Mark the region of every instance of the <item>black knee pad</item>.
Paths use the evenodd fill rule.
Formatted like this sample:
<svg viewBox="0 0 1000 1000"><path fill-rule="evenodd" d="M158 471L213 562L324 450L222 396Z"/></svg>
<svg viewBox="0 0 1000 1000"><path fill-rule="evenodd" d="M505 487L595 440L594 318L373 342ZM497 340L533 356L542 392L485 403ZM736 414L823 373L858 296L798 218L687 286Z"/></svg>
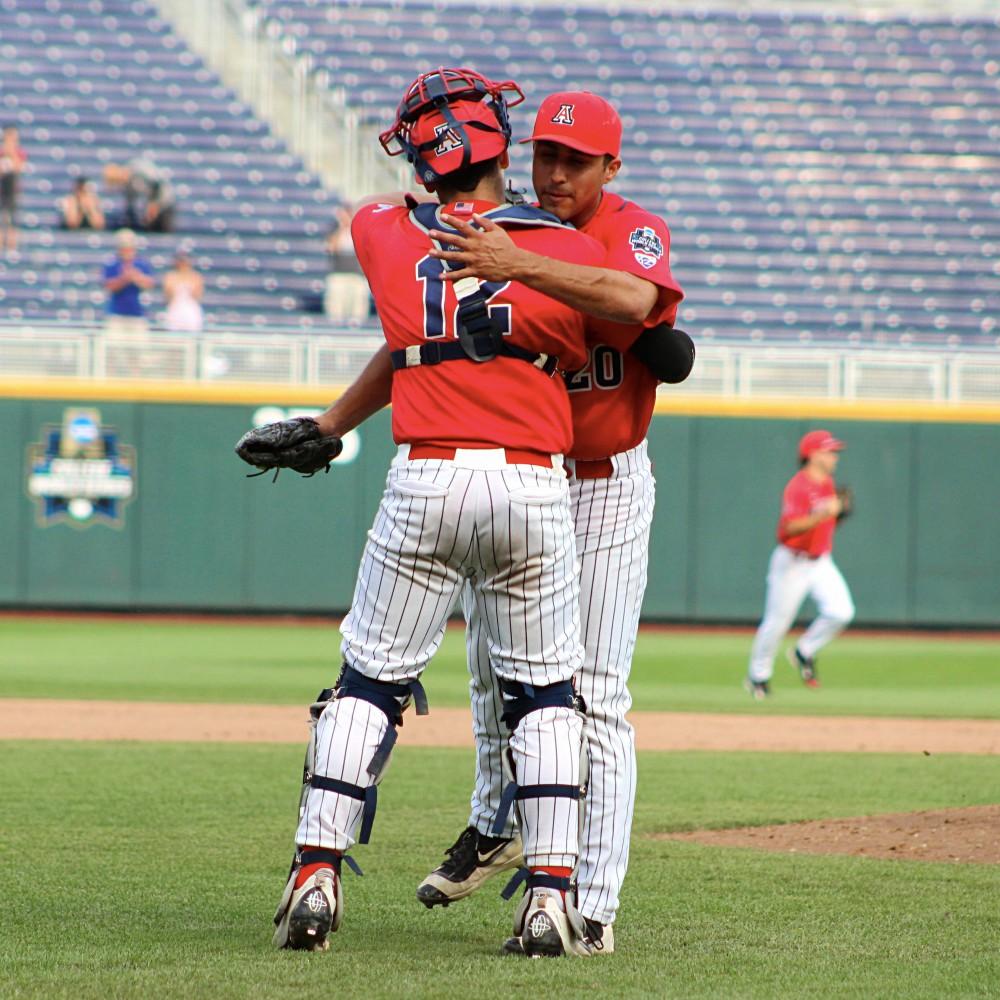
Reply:
<svg viewBox="0 0 1000 1000"><path fill-rule="evenodd" d="M531 712L548 707L564 707L576 711L584 711L585 707L582 700L574 690L571 681L563 681L547 686L534 686L515 681L499 680L504 709L502 719L509 731L513 731L524 717Z"/></svg>
<svg viewBox="0 0 1000 1000"><path fill-rule="evenodd" d="M403 723L403 713L412 699L417 715L428 715L428 706L425 692L419 680L400 684L372 679L350 667L345 662L334 690L336 697L353 697L367 701L382 711L393 725L400 727Z"/></svg>
<svg viewBox="0 0 1000 1000"><path fill-rule="evenodd" d="M310 709L312 720L312 732L303 770L303 797L300 803L300 814L309 787L346 795L363 803L362 821L358 839L359 843L368 843L377 805L377 785L382 776L397 738L397 727L403 724L402 714L412 699L418 714L428 714L426 696L419 681L400 684L377 681L365 676L345 663L334 688L322 691ZM366 769L372 784L359 785L315 773L315 757L316 723L331 701L343 697L353 697L370 703L385 714L389 724Z"/></svg>

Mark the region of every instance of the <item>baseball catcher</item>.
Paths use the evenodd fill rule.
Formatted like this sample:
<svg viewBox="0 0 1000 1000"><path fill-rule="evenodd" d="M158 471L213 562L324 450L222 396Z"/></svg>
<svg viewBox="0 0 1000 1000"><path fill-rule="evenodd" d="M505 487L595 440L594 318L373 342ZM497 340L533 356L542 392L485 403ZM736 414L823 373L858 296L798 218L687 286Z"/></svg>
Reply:
<svg viewBox="0 0 1000 1000"><path fill-rule="evenodd" d="M446 245L457 231L444 220L470 219L477 212L510 228L512 242L567 263L595 267L605 258L602 246L541 209L504 203L504 172L511 132L506 109L524 98L513 81L494 82L467 68L439 68L420 75L404 93L394 125L381 136L387 150L405 152L425 189L438 199L411 207L379 197L358 208L351 223L354 246L378 310L391 366L392 435L399 449L390 467L378 513L366 539L351 611L341 624L343 673L318 716L295 840L296 854L275 918L274 946L307 951L325 950L341 923L344 901L340 872L350 847L368 840L384 768L408 703L420 710L419 678L439 647L452 607L468 581L474 599L490 609L483 622L502 692L504 739L510 773L506 802L515 804L528 887L517 931L525 954L589 956L572 880L579 852L579 818L584 790L582 770L583 724L572 682L581 665L575 535L563 458L573 443L566 385L554 372L580 369L587 361L584 320L578 311L516 282L447 283L445 263L429 255L431 226L442 231ZM319 430L337 430L343 425L328 414L318 419ZM257 467L273 465L271 453L248 458Z"/></svg>
<svg viewBox="0 0 1000 1000"><path fill-rule="evenodd" d="M241 437L234 449L239 457L260 471L248 475L252 477L274 470L276 479L281 469L288 468L309 478L322 469L328 473L332 461L341 453L343 446L341 437L324 435L316 421L309 417L300 417L264 425L249 431Z"/></svg>

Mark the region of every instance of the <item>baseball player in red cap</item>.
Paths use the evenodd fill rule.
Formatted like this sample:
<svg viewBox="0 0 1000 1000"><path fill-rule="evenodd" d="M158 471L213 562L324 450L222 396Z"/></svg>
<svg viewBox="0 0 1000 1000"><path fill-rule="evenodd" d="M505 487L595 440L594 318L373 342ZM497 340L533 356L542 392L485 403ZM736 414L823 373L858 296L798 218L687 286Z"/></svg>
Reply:
<svg viewBox="0 0 1000 1000"><path fill-rule="evenodd" d="M631 704L627 682L645 584L654 484L644 442L659 381L682 382L693 366L694 347L688 335L671 327L682 293L669 269L669 231L664 221L603 188L620 169L621 123L612 105L593 94L568 91L545 99L536 118L533 181L542 208L596 237L606 249L601 267L573 263L513 242L489 217L476 212L463 218L438 213L455 231L431 230L430 256L453 267L443 280L477 280L518 270L520 282L603 320L588 325L588 362L569 381L575 440L567 464L581 566L581 613L587 655L577 682L589 706L585 728L591 771L577 899L586 926L577 953L606 954L614 950L612 927L627 863L635 784L634 735L624 716ZM522 863L522 843L502 805L507 779L502 757L508 739L500 720L505 707L494 680L487 624L494 612L466 587L462 603L469 621L469 649L477 755L477 779L470 825L447 852L448 858L417 889L424 905L446 905L471 894L491 876ZM388 402L387 361L381 350L347 391L318 419L326 434L343 434ZM369 199L380 206L414 204L412 196L399 193ZM511 952L523 950L518 934L504 946Z"/></svg>
<svg viewBox="0 0 1000 1000"><path fill-rule="evenodd" d="M855 608L848 586L832 557L833 540L838 518L843 512L843 502L837 494L833 476L844 444L826 430L813 430L801 437L798 450L801 467L785 486L776 534L778 543L769 561L764 615L753 642L746 687L755 700L768 698L776 653L807 595L816 602L819 614L787 655L807 687L819 686L815 655L844 629L854 617Z"/></svg>
<svg viewBox="0 0 1000 1000"><path fill-rule="evenodd" d="M581 843L577 906L587 923L587 939L599 954L614 951L613 925L628 861L636 775L633 729L625 717L632 703L627 685L647 576L648 547L655 488L645 442L659 381L681 382L691 370L694 351L687 334L671 329L682 293L669 267L669 229L661 218L604 188L619 171L622 123L613 106L595 94L575 91L551 94L540 105L529 141L533 143L533 184L541 207L600 241L607 253L601 268L570 265L516 246L500 228L480 217L455 226L463 237L450 239L453 249L433 253L456 267L449 279L515 280L599 318L588 324L588 364L568 381L573 414L574 442L567 461L580 565L581 625L586 657L576 684L588 708L584 731L591 764ZM484 623L491 611L472 595L467 595L468 641L477 752L477 776L469 824L444 861L418 888L418 898L428 906L449 904L474 892L488 877L517 862L521 843L502 808L500 698L493 680ZM521 943L513 937L505 949L517 953Z"/></svg>
<svg viewBox="0 0 1000 1000"><path fill-rule="evenodd" d="M502 696L509 795L516 802L528 885L514 925L528 955L590 955L571 882L578 855L583 719L572 681L582 662L575 544L564 458L572 442L571 410L561 369L578 370L586 360L583 318L578 312L519 283L443 282L447 264L429 255L431 228L449 238L448 221L479 215L510 229L515 243L564 261L596 266L604 257L600 244L537 208L504 204L503 177L510 132L506 109L523 96L514 82L493 82L469 69L441 69L419 76L405 93L392 126L380 138L389 153L405 152L423 185L441 201L409 206L375 202L359 209L351 223L355 246L378 308L394 373L391 382L393 436L399 447L365 548L351 610L341 625L343 669L338 683L313 705L316 725L307 763L293 867L275 918L278 947L323 950L340 923L343 906L340 872L345 851L370 833L381 776L409 701L426 710L418 678L440 644L449 614L466 582L489 613L483 623Z"/></svg>

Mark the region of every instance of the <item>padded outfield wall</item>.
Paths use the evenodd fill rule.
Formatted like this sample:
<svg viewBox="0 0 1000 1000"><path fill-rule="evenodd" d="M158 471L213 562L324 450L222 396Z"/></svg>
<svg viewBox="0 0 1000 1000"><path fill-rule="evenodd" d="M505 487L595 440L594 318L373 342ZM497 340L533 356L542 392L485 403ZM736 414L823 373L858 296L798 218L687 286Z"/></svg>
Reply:
<svg viewBox="0 0 1000 1000"><path fill-rule="evenodd" d="M176 609L342 613L350 603L363 541L376 509L392 450L387 411L366 425L328 476L247 479L232 446L264 406L269 419L326 405L325 391L184 386L47 384L8 386L0 401L0 467L8 470L0 501L0 606L13 607ZM649 436L658 494L644 616L649 621L754 622L759 618L781 489L796 467L795 444L805 429L826 426L848 443L837 478L855 488L858 511L839 531L835 555L855 594L859 624L899 626L1000 626L1000 408L936 409L869 404L740 403L715 400L674 402L662 399Z"/></svg>

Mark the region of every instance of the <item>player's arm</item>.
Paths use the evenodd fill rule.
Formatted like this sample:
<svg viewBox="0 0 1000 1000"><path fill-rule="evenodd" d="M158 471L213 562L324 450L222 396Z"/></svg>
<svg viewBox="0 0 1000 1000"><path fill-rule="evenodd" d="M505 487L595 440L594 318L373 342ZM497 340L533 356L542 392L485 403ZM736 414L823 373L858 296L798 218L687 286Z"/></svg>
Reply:
<svg viewBox="0 0 1000 1000"><path fill-rule="evenodd" d="M786 537L793 537L805 533L824 521L837 517L843 506L838 496L833 496L828 499L815 510L807 515L790 518L783 523L783 532Z"/></svg>
<svg viewBox="0 0 1000 1000"><path fill-rule="evenodd" d="M455 281L467 276L492 281L516 281L591 316L623 324L639 324L645 321L658 303L660 291L656 284L623 271L587 265L568 263L519 248L504 229L484 216L472 215L479 229L464 220L442 214L442 219L459 232L459 236L435 230L429 232L429 237L456 248L451 250L430 249L430 256L463 265L442 275L445 280Z"/></svg>
<svg viewBox="0 0 1000 1000"><path fill-rule="evenodd" d="M388 344L383 344L356 379L334 403L316 419L322 434L341 437L387 405L391 399L393 369Z"/></svg>

